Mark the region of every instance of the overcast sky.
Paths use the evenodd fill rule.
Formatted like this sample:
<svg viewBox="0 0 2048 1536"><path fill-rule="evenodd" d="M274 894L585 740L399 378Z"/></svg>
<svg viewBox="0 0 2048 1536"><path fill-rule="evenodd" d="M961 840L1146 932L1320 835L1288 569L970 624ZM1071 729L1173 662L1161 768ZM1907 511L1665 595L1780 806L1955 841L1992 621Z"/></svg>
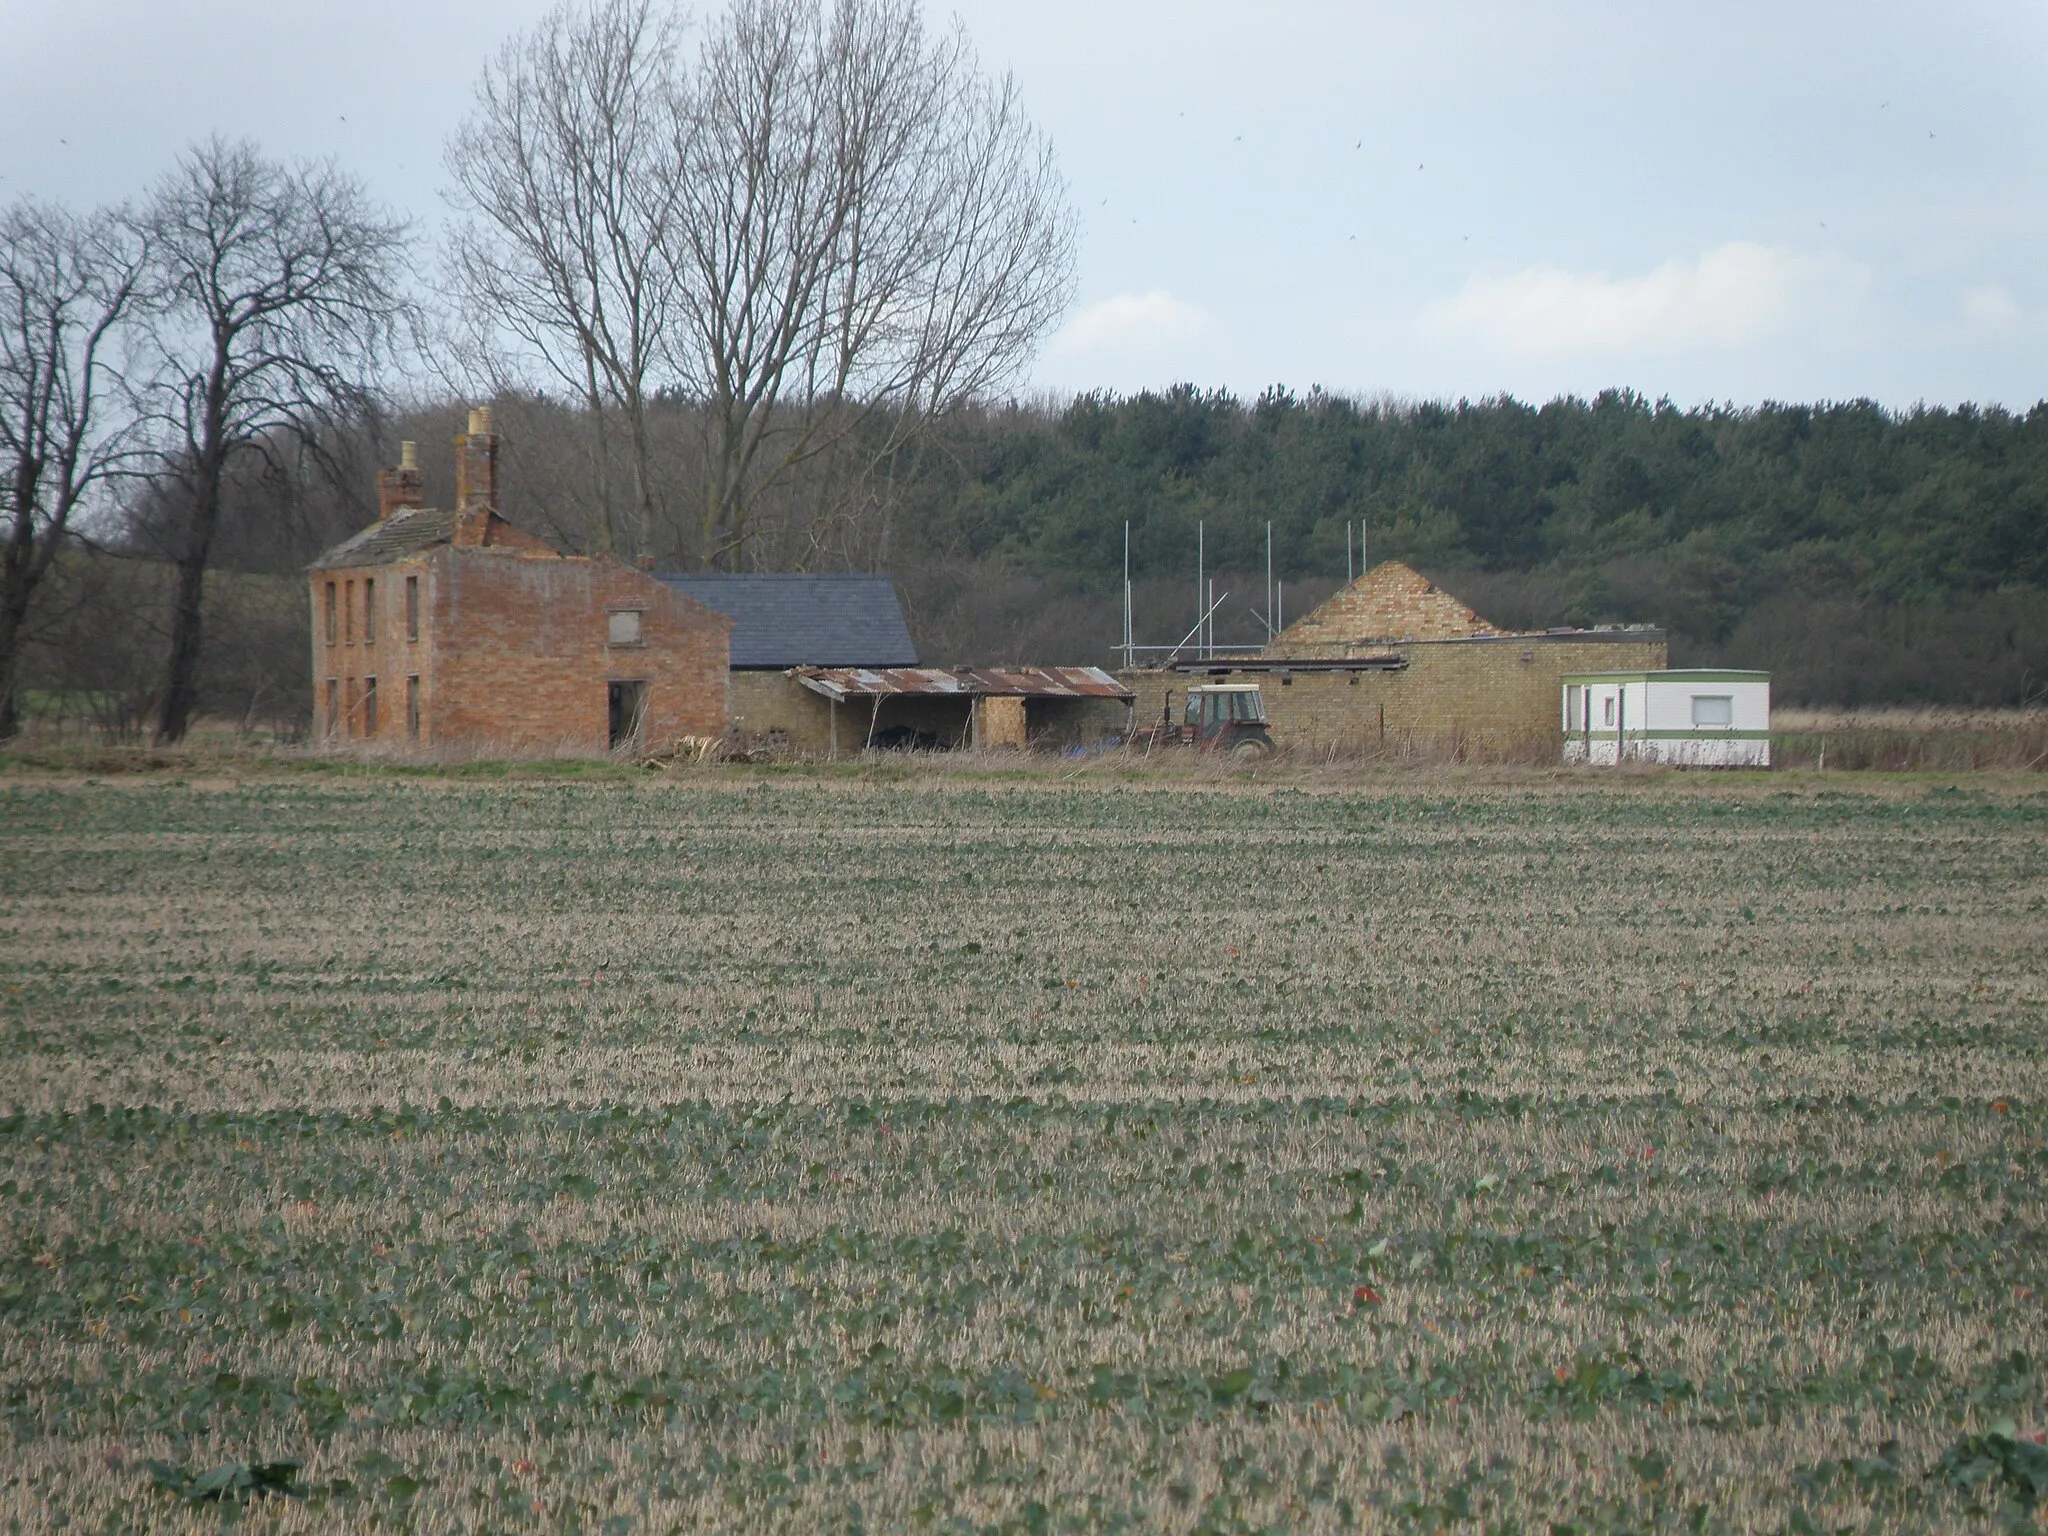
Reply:
<svg viewBox="0 0 2048 1536"><path fill-rule="evenodd" d="M2025 408L2048 393L2048 8L2036 3L1679 3L1247 3L1243 0L969 0L930 8L939 25L957 12L990 69L1014 71L1035 120L1053 137L1083 223L1077 304L1038 362L1031 388L1131 390L1185 380L1251 394L1268 385L1408 396L1553 395L1619 385L1686 403L1872 395L1890 406L1972 400ZM0 0L0 199L27 191L91 204L141 192L186 142L212 131L253 137L274 153L332 155L429 230L440 215L440 152L486 55L546 7L525 0Z"/></svg>

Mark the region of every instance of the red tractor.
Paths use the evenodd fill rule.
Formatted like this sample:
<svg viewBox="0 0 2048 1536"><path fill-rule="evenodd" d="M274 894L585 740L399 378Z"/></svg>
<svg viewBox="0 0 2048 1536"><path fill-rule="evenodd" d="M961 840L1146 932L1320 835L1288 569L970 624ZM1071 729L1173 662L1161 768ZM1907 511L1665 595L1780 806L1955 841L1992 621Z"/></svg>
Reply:
<svg viewBox="0 0 2048 1536"><path fill-rule="evenodd" d="M1173 724L1171 691L1165 699L1159 724L1137 735L1148 746L1187 745L1200 751L1222 753L1237 761L1250 762L1270 757L1277 751L1269 731L1260 687L1256 684L1215 684L1189 687L1181 724Z"/></svg>

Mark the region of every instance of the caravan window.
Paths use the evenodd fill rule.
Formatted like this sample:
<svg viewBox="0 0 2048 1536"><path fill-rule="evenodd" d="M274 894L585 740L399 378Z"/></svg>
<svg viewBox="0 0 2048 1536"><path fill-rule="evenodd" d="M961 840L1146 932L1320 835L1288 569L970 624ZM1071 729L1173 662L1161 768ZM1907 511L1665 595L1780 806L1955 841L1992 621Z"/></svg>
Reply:
<svg viewBox="0 0 2048 1536"><path fill-rule="evenodd" d="M1694 695L1692 699L1692 722L1695 727L1726 727L1732 725L1732 696L1712 696Z"/></svg>

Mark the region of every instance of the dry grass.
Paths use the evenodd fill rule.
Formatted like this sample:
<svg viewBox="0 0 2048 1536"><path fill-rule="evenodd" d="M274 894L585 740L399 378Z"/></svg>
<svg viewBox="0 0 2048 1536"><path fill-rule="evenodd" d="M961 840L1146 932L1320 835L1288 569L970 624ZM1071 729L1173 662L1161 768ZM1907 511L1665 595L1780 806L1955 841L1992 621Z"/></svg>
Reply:
<svg viewBox="0 0 2048 1536"><path fill-rule="evenodd" d="M277 1530L1057 1529L1622 1528L1949 1528L2018 1511L2017 1483L1936 1475L1966 1434L2042 1424L2048 804L2030 776L1843 793L1826 779L1478 770L1357 780L1295 768L1292 783L1058 775L690 773L597 781L0 781L0 1020L8 1063L0 1133L0 1405L10 1439L0 1512L29 1526L214 1527L153 1488L136 1465L295 1457L315 1500L248 1509Z"/></svg>
<svg viewBox="0 0 2048 1536"><path fill-rule="evenodd" d="M2048 766L2048 709L1922 709L1888 708L1856 710L1775 710L1772 718L1774 762L1782 767L1818 767L1835 771L1944 772L2014 769L2038 771Z"/></svg>

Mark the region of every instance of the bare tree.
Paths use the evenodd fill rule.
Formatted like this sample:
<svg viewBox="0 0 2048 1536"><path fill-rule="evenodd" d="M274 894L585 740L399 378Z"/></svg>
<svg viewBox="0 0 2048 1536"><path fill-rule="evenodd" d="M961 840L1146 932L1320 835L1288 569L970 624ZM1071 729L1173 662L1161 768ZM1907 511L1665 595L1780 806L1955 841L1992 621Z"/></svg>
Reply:
<svg viewBox="0 0 2048 1536"><path fill-rule="evenodd" d="M984 78L963 33L928 36L917 0L735 0L705 34L690 72L677 59L681 27L647 0L590 0L588 9L558 9L484 72L474 113L447 151L468 219L450 246L451 290L480 355L497 355L513 374L546 374L582 397L592 415L605 547L613 545L606 415L623 414L630 435L637 539L646 548L660 503L647 410L651 396L667 390L698 426L696 453L674 456L700 478L689 541L700 564L741 566L762 553L756 510L773 494L808 518L808 556L853 545L834 525L885 501L872 482L941 413L1011 382L1065 305L1073 276L1073 219L1048 145L1022 115L1013 82Z"/></svg>
<svg viewBox="0 0 2048 1536"><path fill-rule="evenodd" d="M620 533L611 490L607 412L623 414L630 447L634 540L644 548L650 536L656 497L645 408L658 337L670 320L675 294L668 249L678 199L673 64L676 24L653 14L650 0L597 0L586 10L559 5L531 34L508 43L478 81L474 111L447 146L446 163L457 184L456 206L470 217L451 236L447 278L458 327L497 390L550 375L586 404L594 431L593 466L601 512L598 541L606 553L617 548Z"/></svg>
<svg viewBox="0 0 2048 1536"><path fill-rule="evenodd" d="M366 377L396 348L413 309L404 289L406 227L372 207L360 184L328 163L285 164L264 159L253 144L212 139L191 149L154 193L144 215L157 279L155 341L159 373L151 391L153 425L160 435L161 481L178 509L168 663L155 728L159 741L183 737L198 694L204 585L220 514L222 478L232 459L289 439L317 449L323 425L370 402Z"/></svg>
<svg viewBox="0 0 2048 1536"><path fill-rule="evenodd" d="M0 740L15 734L17 719L15 687L32 601L64 545L72 517L89 493L118 463L128 442L129 417L108 417L108 400L119 395L111 355L118 330L133 312L147 249L123 212L103 211L82 218L56 206L24 200L0 212L0 458L4 458L5 549L0 549Z"/></svg>
<svg viewBox="0 0 2048 1536"><path fill-rule="evenodd" d="M663 342L684 392L702 402L706 440L699 551L706 564L744 564L756 499L795 469L824 455L853 456L821 481L823 516L948 409L1012 381L1065 306L1072 286L1074 221L1049 146L1022 115L1013 80L984 78L963 32L928 37L916 0L738 0L704 44L683 124L685 216L677 223L684 307Z"/></svg>

